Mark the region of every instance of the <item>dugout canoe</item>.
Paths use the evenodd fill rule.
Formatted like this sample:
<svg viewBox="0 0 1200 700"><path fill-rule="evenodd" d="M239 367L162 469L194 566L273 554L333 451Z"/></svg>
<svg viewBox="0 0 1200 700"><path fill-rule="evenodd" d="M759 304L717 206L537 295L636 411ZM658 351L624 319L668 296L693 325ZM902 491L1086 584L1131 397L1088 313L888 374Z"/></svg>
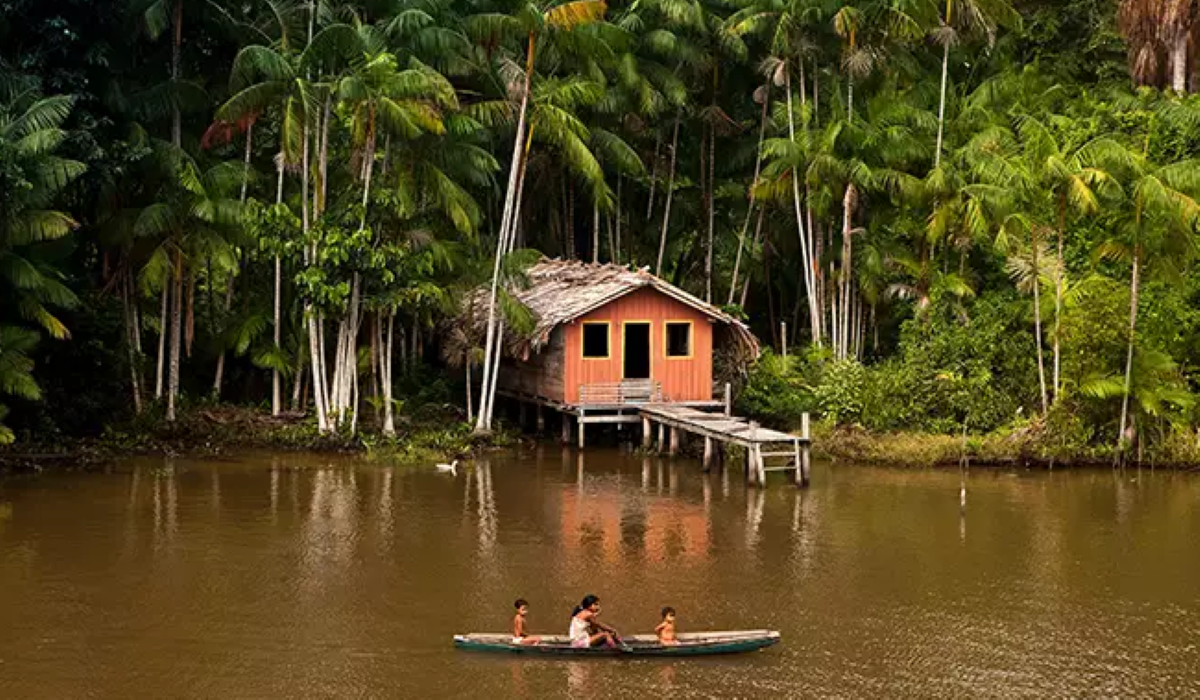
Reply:
<svg viewBox="0 0 1200 700"><path fill-rule="evenodd" d="M490 633L474 633L454 636L454 643L457 648L465 650L551 656L595 657L610 656L693 656L744 653L769 647L779 642L780 632L768 630L681 633L677 635L678 643L671 645L661 644L655 635L635 635L622 637L623 645L616 647L573 648L566 636L542 636L539 644L513 644L511 635Z"/></svg>

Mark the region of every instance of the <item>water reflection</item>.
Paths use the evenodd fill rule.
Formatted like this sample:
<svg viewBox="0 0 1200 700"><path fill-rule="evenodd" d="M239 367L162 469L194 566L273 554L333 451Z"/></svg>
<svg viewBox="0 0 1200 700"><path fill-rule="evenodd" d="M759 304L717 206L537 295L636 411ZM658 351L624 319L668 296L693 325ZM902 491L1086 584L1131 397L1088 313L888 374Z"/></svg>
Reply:
<svg viewBox="0 0 1200 700"><path fill-rule="evenodd" d="M634 697L666 693L724 697L1088 696L1175 697L1200 696L1200 600L1197 596L1200 478L1183 474L1086 472L1043 474L975 470L970 476L970 514L957 504L958 472L817 467L810 491L774 478L766 489L745 487L733 465L706 476L693 461L566 449L556 465L553 448L524 457L495 455L466 466L456 479L432 471L301 455L273 455L216 465L175 458L140 461L120 475L50 477L0 495L0 697L165 696L183 683L205 696L559 697L563 695ZM770 652L715 663L591 662L479 658L453 652L447 640L454 632L507 629L515 596L532 600L534 632L563 633L569 608L586 591L600 594L611 623L628 632L650 631L663 604L680 609L683 629L779 627L786 642Z"/></svg>
<svg viewBox="0 0 1200 700"><path fill-rule="evenodd" d="M487 562L494 558L499 526L494 492L492 482L492 472L490 460L479 460L474 464L478 507L478 549L480 556Z"/></svg>

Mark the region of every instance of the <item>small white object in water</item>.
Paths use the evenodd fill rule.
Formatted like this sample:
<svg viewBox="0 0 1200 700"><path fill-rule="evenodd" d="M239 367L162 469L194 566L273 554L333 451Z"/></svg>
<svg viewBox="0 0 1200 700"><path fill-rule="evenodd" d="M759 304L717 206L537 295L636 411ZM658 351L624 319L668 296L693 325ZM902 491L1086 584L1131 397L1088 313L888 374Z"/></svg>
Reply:
<svg viewBox="0 0 1200 700"><path fill-rule="evenodd" d="M436 468L439 472L448 473L456 475L456 469L458 462L457 458L449 464L437 464Z"/></svg>

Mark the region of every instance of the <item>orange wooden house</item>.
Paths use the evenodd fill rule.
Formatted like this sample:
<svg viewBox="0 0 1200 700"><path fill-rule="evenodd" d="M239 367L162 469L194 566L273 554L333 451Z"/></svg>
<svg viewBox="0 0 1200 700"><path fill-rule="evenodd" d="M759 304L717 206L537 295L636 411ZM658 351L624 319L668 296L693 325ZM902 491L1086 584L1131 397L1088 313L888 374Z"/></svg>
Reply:
<svg viewBox="0 0 1200 700"><path fill-rule="evenodd" d="M736 366L755 359L760 345L744 322L643 270L562 260L543 260L526 273L530 284L514 294L532 313L536 322L532 333L517 337L506 334L505 357L498 378L498 390L511 397L553 406L573 412L660 402L699 405L714 404L714 358L720 353ZM476 315L477 329L484 322Z"/></svg>

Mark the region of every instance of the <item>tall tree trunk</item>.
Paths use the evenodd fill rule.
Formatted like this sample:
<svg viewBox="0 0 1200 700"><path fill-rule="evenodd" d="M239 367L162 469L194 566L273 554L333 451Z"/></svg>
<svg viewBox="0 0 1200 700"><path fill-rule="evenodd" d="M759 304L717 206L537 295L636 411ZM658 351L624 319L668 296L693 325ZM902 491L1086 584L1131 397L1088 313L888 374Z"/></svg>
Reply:
<svg viewBox="0 0 1200 700"><path fill-rule="evenodd" d="M251 166L253 136L254 122L250 121L247 126L243 163L243 176L239 196L239 202L244 203L246 199Z"/></svg>
<svg viewBox="0 0 1200 700"><path fill-rule="evenodd" d="M731 278L730 289L727 304L732 305L734 301L744 246L754 208L755 201L751 193L749 197L748 207L742 228L739 237L739 243L735 259L735 263ZM764 90L762 110L760 118L760 131L756 153L754 174L751 184L751 188L756 184L761 172L762 152L762 147L765 137L770 97L770 78L764 82Z"/></svg>
<svg viewBox="0 0 1200 700"><path fill-rule="evenodd" d="M1127 343L1127 354L1124 378L1124 388L1120 420L1117 454L1122 452L1127 437L1129 405L1132 386L1132 368L1135 340L1139 293L1139 267L1141 250L1140 243L1135 243L1132 265L1130 293L1131 293L1128 336Z"/></svg>
<svg viewBox="0 0 1200 700"><path fill-rule="evenodd" d="M621 260L621 234L622 212L622 195L623 175L618 171L618 176L616 198L615 225L615 237L612 252L612 262L619 265Z"/></svg>
<svg viewBox="0 0 1200 700"><path fill-rule="evenodd" d="M168 422L174 422L176 418L176 407L179 384L180 358L182 346L183 286L183 275L182 252L177 249L174 254L174 289L171 319L171 335L170 339L167 396L168 402L166 418Z"/></svg>
<svg viewBox="0 0 1200 700"><path fill-rule="evenodd" d="M497 318L496 307L501 263L506 247L506 240L511 223L522 156L522 148L527 115L530 85L534 54L534 38L531 32L528 38L527 65L525 80L514 143L505 203L498 238L489 298L486 332L483 382L485 389L480 398L481 403L475 427L476 434L490 432L490 425L487 419L488 399L486 388L490 381L493 354L500 355L497 340Z"/></svg>
<svg viewBox="0 0 1200 700"><path fill-rule="evenodd" d="M301 392L303 384L304 356L303 350L298 347L295 371L293 382L292 399L292 411L298 413L301 411Z"/></svg>
<svg viewBox="0 0 1200 700"><path fill-rule="evenodd" d="M677 150L681 115L677 109L673 131L666 199L655 271L655 276L661 276L670 217L671 207L673 200Z"/></svg>
<svg viewBox="0 0 1200 700"><path fill-rule="evenodd" d="M214 378L213 391L213 397L218 400L220 399L226 362L227 351L222 347L218 357L218 361ZM232 303L234 294L235 277L232 273L227 280L227 285L223 303L223 310L226 318L228 318Z"/></svg>
<svg viewBox="0 0 1200 700"><path fill-rule="evenodd" d="M813 64L813 99L814 105L812 123L814 127L819 128L820 123L819 118L819 105L820 101L819 80L819 72L816 59L814 57Z"/></svg>
<svg viewBox="0 0 1200 700"><path fill-rule="evenodd" d="M312 390L319 431L324 433L329 431L327 408L324 398L321 375L323 371L321 360L323 352L318 324L319 313L309 300L305 300L304 310L308 331L310 365L312 372ZM311 186L311 147L313 135L309 128L309 117L306 113L302 131L302 224L305 241L304 256L306 265L315 264L316 246L310 240L311 225L316 209L316 195ZM310 41L311 37L311 10L310 12ZM319 129L312 129L314 133L319 133Z"/></svg>
<svg viewBox="0 0 1200 700"><path fill-rule="evenodd" d="M1187 60L1188 32L1179 32L1179 36L1174 39L1170 47L1170 53L1172 88L1177 93L1181 95L1187 92Z"/></svg>
<svg viewBox="0 0 1200 700"><path fill-rule="evenodd" d="M593 203L593 221L592 244L592 264L599 264L600 234L600 218L598 204L595 200Z"/></svg>
<svg viewBox="0 0 1200 700"><path fill-rule="evenodd" d="M1061 389L1060 378L1060 333L1065 281L1064 237L1066 217L1066 197L1064 192L1060 195L1059 208L1059 225L1057 233L1057 261L1055 279L1055 317L1053 333L1053 402L1058 403Z"/></svg>
<svg viewBox="0 0 1200 700"><path fill-rule="evenodd" d="M387 316L387 325L386 336L382 351L382 381L384 408L384 422L383 431L386 436L391 437L395 435L393 396L393 363L394 325L395 311L390 311ZM382 327L382 314L379 322Z"/></svg>
<svg viewBox="0 0 1200 700"><path fill-rule="evenodd" d="M247 195L251 164L254 122L250 121L247 127L243 163L243 176L239 194L239 202L244 205ZM223 346L219 352L213 387L213 397L219 401L222 387L227 351ZM227 281L226 295L224 302L224 311L227 319L232 304L235 274L231 273Z"/></svg>
<svg viewBox="0 0 1200 700"><path fill-rule="evenodd" d="M172 102L172 123L171 130L172 145L177 149L181 148L181 115L176 94L180 77L183 10L183 0L177 0L174 7L173 28L173 38L171 60Z"/></svg>
<svg viewBox="0 0 1200 700"><path fill-rule="evenodd" d="M935 150L935 168L940 167L940 162L942 154L942 150L944 127L944 118L947 92L948 72L948 59L950 47L949 41L947 41L944 46L941 74L940 92L938 116L938 125ZM950 0L947 0L947 9L949 14Z"/></svg>
<svg viewBox="0 0 1200 700"><path fill-rule="evenodd" d="M805 229L802 213L799 183L801 172L797 166L792 173L793 204L801 250L803 275L808 301L810 317L810 330L812 342L817 345L822 345L818 319L819 309L815 299L815 289L813 277L813 256L810 250L810 241ZM785 72L785 88L787 92L788 127L790 140L795 143L795 126L792 91L790 76L790 66L787 66Z"/></svg>
<svg viewBox="0 0 1200 700"><path fill-rule="evenodd" d="M754 247L757 249L763 242L763 225L766 208L765 204L760 206L755 229L754 242ZM748 298L748 294L752 277L748 272L743 286L739 304L743 310L747 307Z"/></svg>
<svg viewBox="0 0 1200 700"><path fill-rule="evenodd" d="M853 261L852 256L852 239L853 233L852 222L853 210L855 206L857 194L856 189L853 184L847 184L843 198L842 260L841 264L840 287L841 328L839 330L838 357L844 359L848 356L850 348L852 302L851 296Z"/></svg>
<svg viewBox="0 0 1200 700"><path fill-rule="evenodd" d="M467 356L465 364L466 382L466 401L467 419L470 423L474 418L473 414L474 408L473 408L472 385L473 380L472 373L473 359L471 355L472 350L469 348L467 352Z"/></svg>
<svg viewBox="0 0 1200 700"><path fill-rule="evenodd" d="M161 306L159 332L159 339L157 355L155 400L162 399L164 392L164 383L167 339L169 334L169 303L171 280L169 274L164 281L161 297Z"/></svg>
<svg viewBox="0 0 1200 700"><path fill-rule="evenodd" d="M658 165L661 143L661 133L656 131L655 149L652 162L651 179L651 185L648 200L646 219L648 223L651 219L653 214L655 194L657 182Z"/></svg>
<svg viewBox="0 0 1200 700"><path fill-rule="evenodd" d="M1040 304L1040 279L1039 256L1039 244L1036 225L1032 230L1031 237L1032 242L1033 282L1034 311L1035 323L1035 340L1037 348L1037 356L1039 377L1040 395L1043 415L1047 414L1049 405L1044 359Z"/></svg>
<svg viewBox="0 0 1200 700"><path fill-rule="evenodd" d="M185 329L184 333L186 358L191 358L195 335L195 290L197 282L197 273L193 271L188 273L187 277L185 303Z"/></svg>
<svg viewBox="0 0 1200 700"><path fill-rule="evenodd" d="M172 54L171 53L172 109L171 138L173 147L178 151L181 147L182 132L181 117L178 101L174 96L180 77L183 10L182 0L176 0L174 8ZM178 386L179 344L181 313L182 279L176 279L175 312L171 314L171 337L169 351L170 360L168 371L167 391L168 397L167 420L173 422L175 418L176 393ZM176 252L176 275L181 275L181 254Z"/></svg>
<svg viewBox="0 0 1200 700"><path fill-rule="evenodd" d="M273 326L273 341L275 350L278 356L281 349L281 333L282 329L281 316L282 267L280 255L275 255L274 260ZM282 378L277 366L272 371L272 416L279 416L282 410Z"/></svg>
<svg viewBox="0 0 1200 700"><path fill-rule="evenodd" d="M706 253L704 257L704 300L709 304L713 304L713 246L715 242L713 230L716 211L716 127L709 124L708 129L708 245L704 246Z"/></svg>
<svg viewBox="0 0 1200 700"><path fill-rule="evenodd" d="M820 265L823 256L822 235L814 224L812 209L812 186L806 179L805 186L805 213L809 240L813 242L812 261L812 272L815 289L813 294L817 308L817 320L816 324L818 337L822 338L826 336L824 313L824 295L825 281L823 271Z"/></svg>
<svg viewBox="0 0 1200 700"><path fill-rule="evenodd" d="M140 361L140 353L137 347L138 343L138 330L136 321L137 311L137 302L134 296L130 270L126 269L121 276L121 292L125 322L127 353L129 363L132 395L136 415L140 415L143 409L141 390Z"/></svg>

